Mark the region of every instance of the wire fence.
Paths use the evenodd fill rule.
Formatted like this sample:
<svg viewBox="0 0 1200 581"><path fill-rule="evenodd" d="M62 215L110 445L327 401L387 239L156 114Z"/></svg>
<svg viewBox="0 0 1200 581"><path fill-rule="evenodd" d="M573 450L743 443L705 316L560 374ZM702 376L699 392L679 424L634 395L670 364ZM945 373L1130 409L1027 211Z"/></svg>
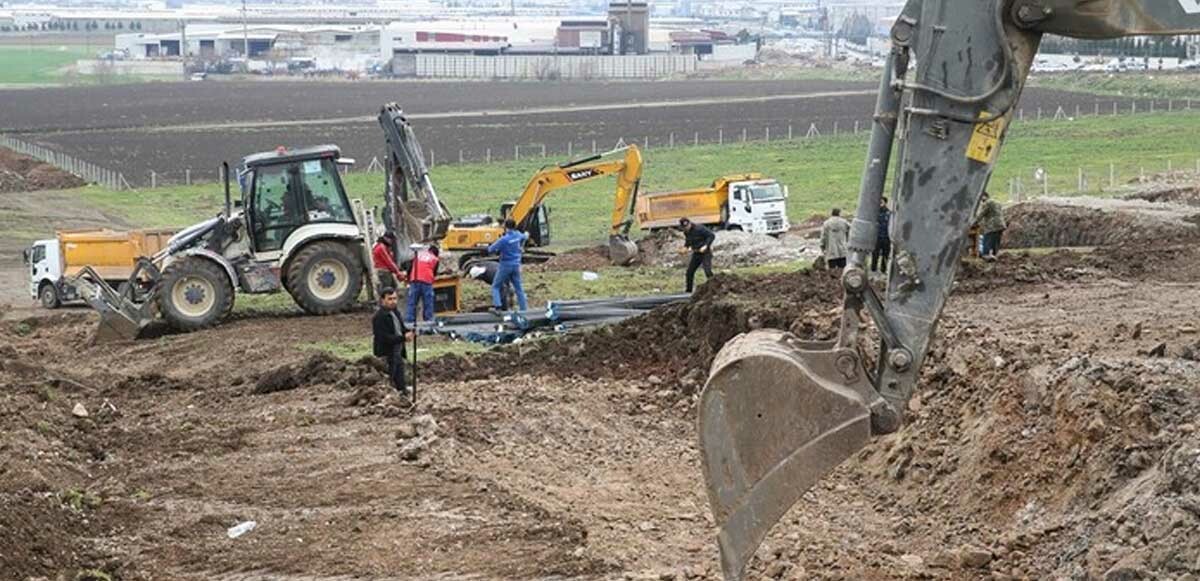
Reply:
<svg viewBox="0 0 1200 581"><path fill-rule="evenodd" d="M129 182L122 173L79 159L68 154L35 144L29 143L0 133L0 146L49 164L78 177L89 183L97 184L114 191L133 189Z"/></svg>
<svg viewBox="0 0 1200 581"><path fill-rule="evenodd" d="M1152 159L1129 160L1071 168L1053 168L1037 167L1025 169L1001 179L993 178L991 189L996 193L1007 191L1009 201L1018 202L1049 196L1098 195L1125 190L1143 184L1153 182L1165 174L1170 178L1178 178L1185 173L1189 179L1200 179L1200 156L1180 154L1163 156Z"/></svg>
<svg viewBox="0 0 1200 581"><path fill-rule="evenodd" d="M642 136L518 144L504 147L460 148L449 152L427 147L425 151L427 165L432 168L442 165L490 163L531 160L545 163L552 159L562 160L596 154L629 144L636 144L644 150L750 143L792 142L866 134L872 129L870 119L828 119L818 122L710 128L705 130L677 131ZM127 179L125 173L105 168L46 147L25 142L10 136L0 135L0 145L56 166L89 182L117 191L148 187L213 183L221 180L221 167L180 169L144 172ZM1168 168L1141 164L1113 163L1106 166L1079 168L1030 168L1019 175L1005 178L1012 200L1056 192L1101 192ZM1200 102L1194 103L1192 99L1161 99L1157 100L1118 100L1047 107L1018 108L1015 115L1018 120L1068 121L1078 118L1200 110ZM351 171L381 173L385 169L381 159L377 157ZM1192 166L1195 160L1179 158L1154 160L1178 169ZM1002 190L993 180L993 189Z"/></svg>

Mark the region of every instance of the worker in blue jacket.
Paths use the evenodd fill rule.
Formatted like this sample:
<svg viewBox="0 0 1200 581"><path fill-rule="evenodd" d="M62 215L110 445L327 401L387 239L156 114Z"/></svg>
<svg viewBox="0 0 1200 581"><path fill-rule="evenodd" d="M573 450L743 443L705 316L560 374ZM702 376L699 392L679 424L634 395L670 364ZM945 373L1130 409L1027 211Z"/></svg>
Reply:
<svg viewBox="0 0 1200 581"><path fill-rule="evenodd" d="M515 221L511 218L504 221L505 233L488 248L489 253L499 255L499 270L493 281L492 286L493 307L497 310L502 309L502 290L505 284L510 284L516 296L520 312L528 309L526 296L522 286L521 273L521 266L524 242L529 239L529 234L518 230Z"/></svg>

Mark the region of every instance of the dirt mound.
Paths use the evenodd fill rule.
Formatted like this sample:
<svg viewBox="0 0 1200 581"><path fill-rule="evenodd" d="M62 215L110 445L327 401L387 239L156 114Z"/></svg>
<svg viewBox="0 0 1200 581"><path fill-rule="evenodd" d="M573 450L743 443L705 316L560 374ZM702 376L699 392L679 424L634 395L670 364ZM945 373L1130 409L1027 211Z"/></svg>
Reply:
<svg viewBox="0 0 1200 581"><path fill-rule="evenodd" d="M751 278L719 275L702 287L690 302L661 308L640 317L587 333L546 339L533 344L518 344L470 358L452 356L440 359L433 372L441 380L481 379L522 374L644 380L653 376L664 382L679 381L688 394L698 388L715 354L725 342L738 334L757 328L776 328L789 330L804 338L830 338L835 331L836 318L832 312L840 303L842 295L838 280L825 273L807 271Z"/></svg>
<svg viewBox="0 0 1200 581"><path fill-rule="evenodd" d="M741 266L783 263L814 259L820 255L819 242L808 237L804 231L791 231L777 238L763 234L755 234L739 231L718 231L713 246L713 263L715 267L726 268ZM683 234L676 230L665 230L647 236L638 241L641 264L662 267L678 267L688 264L690 254L680 251L683 247Z"/></svg>
<svg viewBox="0 0 1200 581"><path fill-rule="evenodd" d="M1015 248L1079 247L1106 246L1167 239L1200 234L1200 211L1185 206L1140 200L1123 200L1088 198L1044 198L1036 201L1018 204L1006 211L1008 228L1005 232L1005 246Z"/></svg>
<svg viewBox="0 0 1200 581"><path fill-rule="evenodd" d="M1066 250L1058 250L1044 254L1024 252L1002 253L994 263L968 259L961 264L953 292L960 293L989 292L1009 287L1112 278L1130 281L1192 282L1200 278L1200 249L1189 238L1157 241L1153 244L1132 244L1097 248L1090 252Z"/></svg>
<svg viewBox="0 0 1200 581"><path fill-rule="evenodd" d="M43 162L17 153L5 148L0 148L0 193L24 192L65 189L80 187L86 184L82 179Z"/></svg>
<svg viewBox="0 0 1200 581"><path fill-rule="evenodd" d="M579 271L596 271L611 265L606 246L601 245L576 249L558 254L545 263L529 266L528 270L532 272Z"/></svg>

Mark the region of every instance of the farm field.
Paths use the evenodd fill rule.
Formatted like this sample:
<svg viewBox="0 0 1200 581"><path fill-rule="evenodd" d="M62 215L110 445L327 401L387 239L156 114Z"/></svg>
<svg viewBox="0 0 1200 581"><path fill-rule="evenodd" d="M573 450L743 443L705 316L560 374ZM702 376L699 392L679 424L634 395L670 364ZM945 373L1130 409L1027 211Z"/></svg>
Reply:
<svg viewBox="0 0 1200 581"><path fill-rule="evenodd" d="M63 81L63 68L74 63L78 59L93 55L93 51L84 46L67 45L57 46L40 46L0 45L0 87L7 85L32 85L53 84ZM12 95L2 98L6 109L10 106Z"/></svg>
<svg viewBox="0 0 1200 581"><path fill-rule="evenodd" d="M624 140L656 148L684 144L776 140L813 134L853 133L856 125L865 132L874 103L874 92L863 83L820 81L692 82L567 84L546 86L530 83L491 84L485 92L478 83L169 83L140 86L67 88L75 107L54 108L58 93L12 92L13 105L0 112L0 127L11 135L123 173L132 186L156 183L183 183L186 179L213 180L221 161L236 162L243 155L278 147L333 143L342 147L344 154L366 163L383 155L382 135L373 117L384 101L400 101L411 115L429 160L437 164L549 156L559 159L607 149ZM1052 117L1062 107L1063 115L1111 113L1114 103L1120 112L1185 107L1185 103L1152 102L1039 89L1027 92L1020 104L1027 118Z"/></svg>

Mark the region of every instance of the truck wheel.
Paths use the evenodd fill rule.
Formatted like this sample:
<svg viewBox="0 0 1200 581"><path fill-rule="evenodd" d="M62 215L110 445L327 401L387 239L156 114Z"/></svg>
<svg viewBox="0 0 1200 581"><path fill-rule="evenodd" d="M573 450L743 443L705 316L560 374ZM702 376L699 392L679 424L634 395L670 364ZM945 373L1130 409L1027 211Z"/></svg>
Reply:
<svg viewBox="0 0 1200 581"><path fill-rule="evenodd" d="M159 308L165 320L175 329L186 332L211 327L227 317L232 310L234 301L234 289L225 271L217 264L207 259L198 257L185 257L170 264L162 273L161 290L158 296Z"/></svg>
<svg viewBox="0 0 1200 581"><path fill-rule="evenodd" d="M307 313L315 315L326 315L344 311L352 307L359 296L363 285L362 266L358 256L341 243L328 241L312 243L299 252L291 262L286 277L288 290L295 300Z"/></svg>
<svg viewBox="0 0 1200 581"><path fill-rule="evenodd" d="M56 288L53 284L47 283L42 285L39 291L39 300L42 306L47 309L57 309L61 304L60 298Z"/></svg>

